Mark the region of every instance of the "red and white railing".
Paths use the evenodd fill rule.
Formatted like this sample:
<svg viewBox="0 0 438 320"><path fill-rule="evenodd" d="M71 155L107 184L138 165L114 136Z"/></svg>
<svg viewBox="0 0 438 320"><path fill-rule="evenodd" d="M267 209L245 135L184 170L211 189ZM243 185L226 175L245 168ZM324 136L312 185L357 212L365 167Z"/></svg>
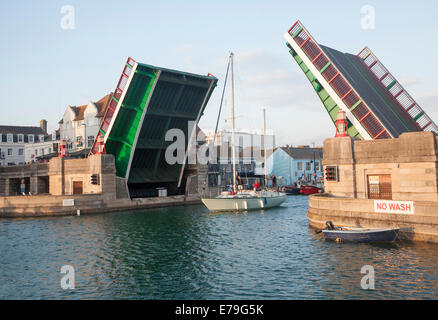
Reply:
<svg viewBox="0 0 438 320"><path fill-rule="evenodd" d="M438 133L438 127L423 110L397 80L377 58L369 48L366 47L357 55L374 76L377 80L390 95L415 122L419 130L424 131L430 131Z"/></svg>
<svg viewBox="0 0 438 320"><path fill-rule="evenodd" d="M99 152L99 147L96 141L99 141L99 137L104 137L107 132L115 112L116 112L117 106L126 86L130 75L135 64L135 61L129 57L125 65L115 90L110 99L111 100L103 118L101 123L100 128L94 142L89 155L95 154Z"/></svg>
<svg viewBox="0 0 438 320"><path fill-rule="evenodd" d="M336 67L301 23L298 20L288 31L289 34L299 46L343 102L364 128L373 139L391 138L392 136L367 105L356 91L339 71Z"/></svg>

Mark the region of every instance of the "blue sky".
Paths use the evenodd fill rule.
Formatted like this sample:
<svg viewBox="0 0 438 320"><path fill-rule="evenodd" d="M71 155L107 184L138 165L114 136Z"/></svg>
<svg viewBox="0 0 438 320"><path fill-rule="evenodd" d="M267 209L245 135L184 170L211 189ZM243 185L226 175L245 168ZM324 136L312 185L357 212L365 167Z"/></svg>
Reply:
<svg viewBox="0 0 438 320"><path fill-rule="evenodd" d="M235 52L236 114L244 116L236 121L239 128L246 129L262 128L262 107L267 107L268 125L277 135L279 144L321 144L325 138L333 136L335 130L320 102L304 75L288 53L282 36L298 18L319 42L342 51L357 53L367 44L378 57L434 120L438 121L438 90L434 76L438 71L436 60L438 28L437 16L438 3L433 1L402 2L398 1L211 1L11 1L2 3L0 14L0 34L2 41L0 68L2 76L0 80L0 125L37 125L41 118L48 119L50 130L55 128L67 105L85 105L89 100L96 101L114 89L127 56L144 63L202 74L211 73L221 79L200 123L206 131L214 129L229 50ZM375 30L361 29L361 7L371 4L375 9ZM75 10L75 30L63 30L59 24L64 15L60 10L63 5L72 5ZM225 117L230 115L230 104L227 98ZM229 126L221 120L221 127Z"/></svg>

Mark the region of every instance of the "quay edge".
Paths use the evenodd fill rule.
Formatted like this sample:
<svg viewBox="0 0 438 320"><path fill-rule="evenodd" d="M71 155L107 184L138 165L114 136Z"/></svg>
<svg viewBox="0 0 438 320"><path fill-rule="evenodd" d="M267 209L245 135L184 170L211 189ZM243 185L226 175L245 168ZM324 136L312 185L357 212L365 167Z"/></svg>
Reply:
<svg viewBox="0 0 438 320"><path fill-rule="evenodd" d="M311 196L309 200L309 208L307 215L310 226L318 228L325 227L325 222L330 220L337 226L387 228L399 227L401 237L408 240L438 243L438 136L432 132L410 132L401 134L398 138L367 141L361 141L348 137L325 139L324 144L324 153L323 163L325 174L325 193ZM405 206L409 206L409 211Z"/></svg>
<svg viewBox="0 0 438 320"><path fill-rule="evenodd" d="M40 195L38 196L8 197L1 198L0 205L0 218L26 218L39 217L70 216L77 215L77 210L80 210L81 215L106 213L148 209L155 208L178 206L202 204L198 196L188 196L182 195L136 199L124 199L106 200L98 195L65 196ZM63 200L72 200L76 201L74 206L62 206ZM3 202L9 203L2 206Z"/></svg>
<svg viewBox="0 0 438 320"><path fill-rule="evenodd" d="M374 200L370 199L357 199L336 197L325 194L317 194L309 196L309 209L307 213L308 220L311 227L320 229L325 227L326 221L332 221L335 226L339 226L373 228L390 228L399 227L400 231L399 235L402 240L438 243L438 203L426 201L414 201L415 210L415 214L410 215L400 214L384 214L374 212Z"/></svg>

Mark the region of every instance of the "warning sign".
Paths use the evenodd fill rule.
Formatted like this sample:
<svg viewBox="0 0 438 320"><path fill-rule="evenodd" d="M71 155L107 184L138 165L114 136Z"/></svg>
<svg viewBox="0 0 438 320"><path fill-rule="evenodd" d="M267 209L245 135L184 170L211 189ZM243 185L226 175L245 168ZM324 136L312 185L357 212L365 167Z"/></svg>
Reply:
<svg viewBox="0 0 438 320"><path fill-rule="evenodd" d="M401 201L381 200L375 200L374 203L374 211L380 213L385 213L406 214L414 214L414 202L412 201Z"/></svg>

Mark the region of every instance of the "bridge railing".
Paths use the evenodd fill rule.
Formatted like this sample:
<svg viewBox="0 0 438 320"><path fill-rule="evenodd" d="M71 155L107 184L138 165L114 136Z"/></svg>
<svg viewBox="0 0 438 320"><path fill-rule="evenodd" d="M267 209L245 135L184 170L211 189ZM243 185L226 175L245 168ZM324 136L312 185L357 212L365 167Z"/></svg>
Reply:
<svg viewBox="0 0 438 320"><path fill-rule="evenodd" d="M106 111L101 123L100 127L90 152L90 154L96 154L98 150L97 141L99 141L99 137L104 136L107 132L112 119L115 112L120 99L123 93L127 83L133 67L134 67L135 63L133 59L129 57L123 69L122 73L112 96L111 95L111 100Z"/></svg>
<svg viewBox="0 0 438 320"><path fill-rule="evenodd" d="M378 81L383 87L402 108L415 122L420 130L425 131L430 131L438 133L438 127L423 110L403 87L381 62L378 59L368 47L366 47L361 51L357 55Z"/></svg>
<svg viewBox="0 0 438 320"><path fill-rule="evenodd" d="M311 61L316 68L321 74L360 123L373 139L392 138L391 134L386 129L356 91L339 71L336 67L301 23L299 20L288 31L289 34L299 46Z"/></svg>

